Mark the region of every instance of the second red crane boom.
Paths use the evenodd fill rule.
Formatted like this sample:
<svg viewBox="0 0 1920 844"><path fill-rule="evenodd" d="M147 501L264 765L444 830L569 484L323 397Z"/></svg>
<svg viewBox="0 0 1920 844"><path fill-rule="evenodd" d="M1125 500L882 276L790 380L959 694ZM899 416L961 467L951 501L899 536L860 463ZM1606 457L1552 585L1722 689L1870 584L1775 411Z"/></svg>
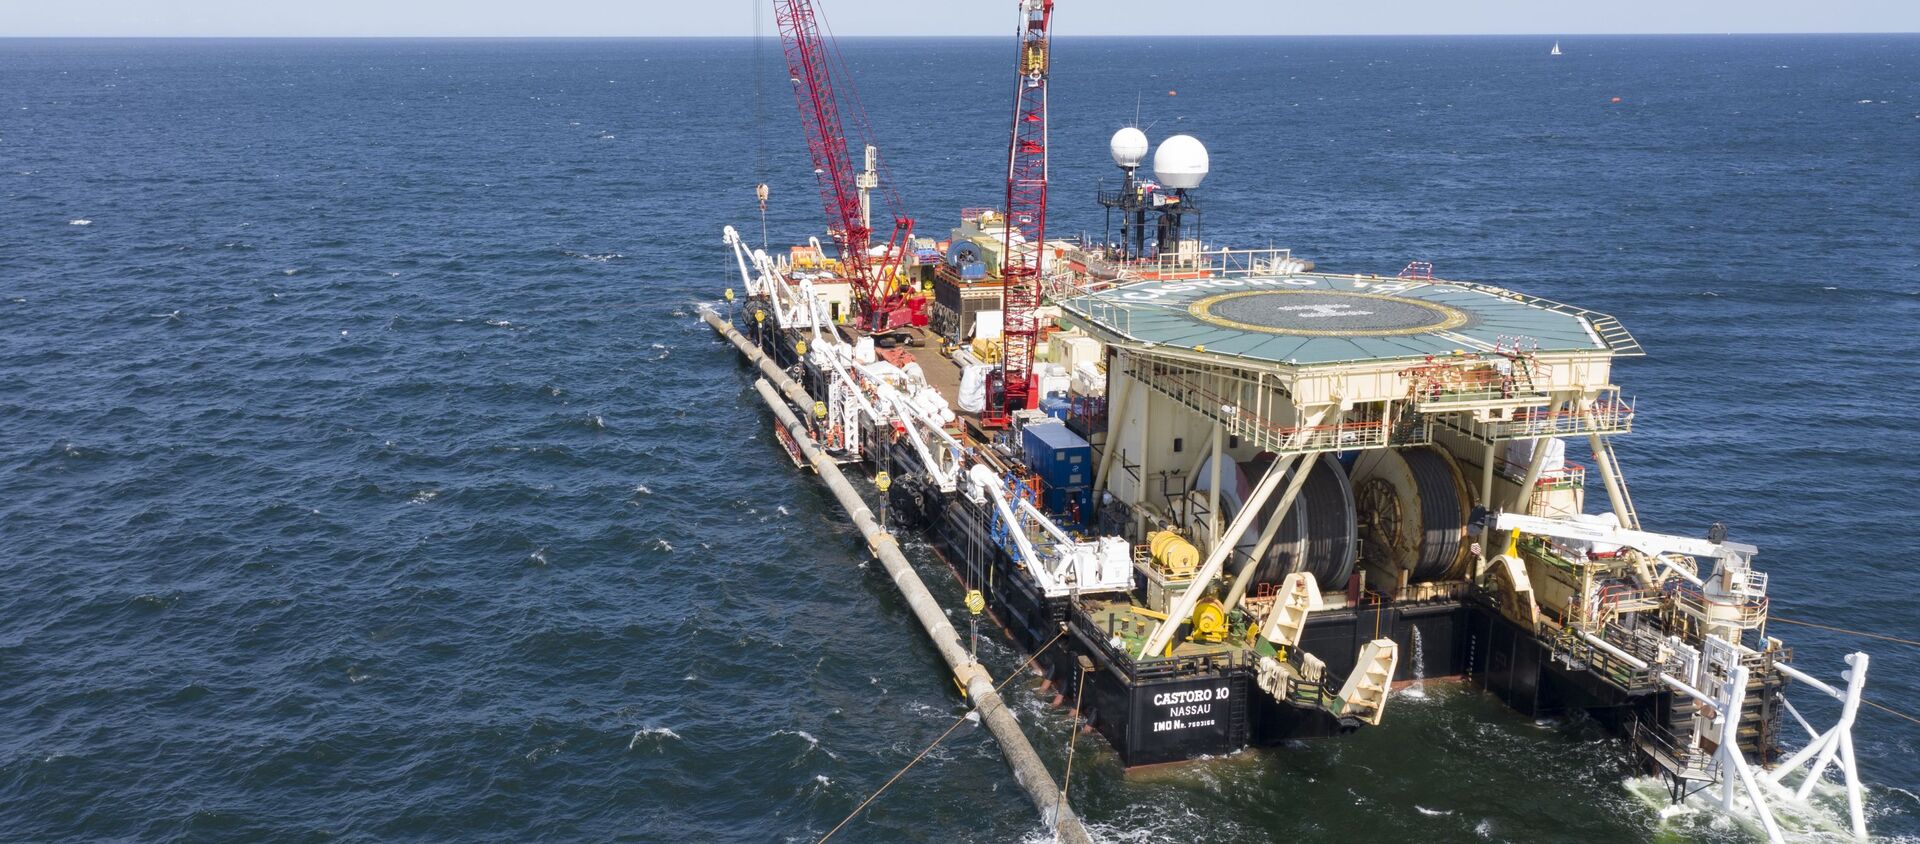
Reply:
<svg viewBox="0 0 1920 844"><path fill-rule="evenodd" d="M986 412L1002 424L1012 411L1027 408L1031 399L1032 360L1038 332L1037 313L1041 297L1048 176L1048 125L1047 92L1050 52L1049 34L1054 0L1020 0L1019 51L1006 187L1006 222L1003 274L1003 354L999 372L1000 400Z"/></svg>

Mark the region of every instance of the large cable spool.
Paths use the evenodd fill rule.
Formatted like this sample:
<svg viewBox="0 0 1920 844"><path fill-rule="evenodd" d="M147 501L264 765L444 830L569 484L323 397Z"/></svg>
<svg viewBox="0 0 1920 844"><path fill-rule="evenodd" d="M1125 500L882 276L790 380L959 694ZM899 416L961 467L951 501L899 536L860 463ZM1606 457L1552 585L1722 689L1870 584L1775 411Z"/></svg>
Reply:
<svg viewBox="0 0 1920 844"><path fill-rule="evenodd" d="M1308 507L1305 503L1306 493L1304 487L1271 539L1264 557L1253 564L1258 566L1249 587L1249 595L1253 586L1262 583L1279 583L1305 559L1308 552L1306 538L1309 532ZM1265 505L1258 521L1248 531L1256 540L1240 550L1250 556L1259 536L1275 518L1279 500L1292 479L1290 475L1281 480ZM1276 459L1273 455L1264 453L1245 464L1249 477L1263 477Z"/></svg>
<svg viewBox="0 0 1920 844"><path fill-rule="evenodd" d="M1273 536L1250 584L1279 584L1293 571L1308 571L1322 584L1345 584L1351 575L1356 561L1358 548L1353 491L1344 468L1331 454L1308 458L1317 462ZM1248 529L1255 542L1243 542L1241 550L1250 554L1260 532L1275 518L1280 496L1292 478L1283 478L1257 523ZM1265 453L1244 465L1248 477L1262 477L1276 458Z"/></svg>
<svg viewBox="0 0 1920 844"><path fill-rule="evenodd" d="M1443 579L1463 566L1468 555L1466 523L1470 515L1470 498L1463 474L1450 454L1435 446L1397 450L1372 451L1360 456L1352 478L1365 555L1370 563L1392 572L1406 571L1411 583Z"/></svg>
<svg viewBox="0 0 1920 844"><path fill-rule="evenodd" d="M1324 453L1301 489L1300 498L1306 503L1309 523L1307 553L1304 567L1299 569L1313 573L1317 582L1333 590L1344 587L1353 572L1359 549L1354 491L1346 470L1334 455Z"/></svg>

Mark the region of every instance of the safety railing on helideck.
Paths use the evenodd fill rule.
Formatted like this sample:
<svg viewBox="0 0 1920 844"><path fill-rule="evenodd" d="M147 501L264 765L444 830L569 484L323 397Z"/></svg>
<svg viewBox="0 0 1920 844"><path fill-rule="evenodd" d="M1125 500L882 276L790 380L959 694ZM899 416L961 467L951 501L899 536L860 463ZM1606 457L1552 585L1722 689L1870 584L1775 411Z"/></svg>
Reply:
<svg viewBox="0 0 1920 844"><path fill-rule="evenodd" d="M1494 286L1470 282L1447 281L1439 283L1494 295L1546 310L1571 315L1584 320L1616 356L1645 356L1644 348L1616 318L1610 315Z"/></svg>
<svg viewBox="0 0 1920 844"><path fill-rule="evenodd" d="M1136 307L1140 307L1140 303L1124 303L1095 296L1083 301L1078 301L1069 306L1063 306L1065 310L1075 311L1128 339L1139 339L1133 334L1132 319Z"/></svg>

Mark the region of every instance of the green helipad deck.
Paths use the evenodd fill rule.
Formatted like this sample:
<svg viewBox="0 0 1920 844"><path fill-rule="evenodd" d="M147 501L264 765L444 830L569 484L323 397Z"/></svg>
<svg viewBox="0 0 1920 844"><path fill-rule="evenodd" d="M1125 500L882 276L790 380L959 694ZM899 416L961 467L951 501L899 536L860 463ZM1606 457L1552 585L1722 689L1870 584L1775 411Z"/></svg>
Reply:
<svg viewBox="0 0 1920 844"><path fill-rule="evenodd" d="M1138 282L1058 302L1070 319L1111 341L1144 343L1285 366L1304 366L1487 351L1522 343L1544 352L1593 352L1638 356L1642 349L1613 317L1485 285L1447 281L1316 274L1248 276Z"/></svg>

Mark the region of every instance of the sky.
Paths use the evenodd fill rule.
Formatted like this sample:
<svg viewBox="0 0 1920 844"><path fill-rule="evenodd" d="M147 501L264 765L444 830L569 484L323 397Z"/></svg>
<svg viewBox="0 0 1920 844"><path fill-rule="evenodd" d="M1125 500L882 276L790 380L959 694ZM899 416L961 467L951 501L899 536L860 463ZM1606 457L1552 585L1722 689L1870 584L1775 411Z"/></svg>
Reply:
<svg viewBox="0 0 1920 844"><path fill-rule="evenodd" d="M1256 0L1057 0L1055 34L1072 35L1585 34L1866 32L1920 32L1920 0L1406 0L1319 0L1309 3ZM291 36L295 37L540 36L747 36L773 27L770 0L269 0L0 0L0 36ZM1014 0L815 0L837 35L1000 35L1010 32L1015 16Z"/></svg>

